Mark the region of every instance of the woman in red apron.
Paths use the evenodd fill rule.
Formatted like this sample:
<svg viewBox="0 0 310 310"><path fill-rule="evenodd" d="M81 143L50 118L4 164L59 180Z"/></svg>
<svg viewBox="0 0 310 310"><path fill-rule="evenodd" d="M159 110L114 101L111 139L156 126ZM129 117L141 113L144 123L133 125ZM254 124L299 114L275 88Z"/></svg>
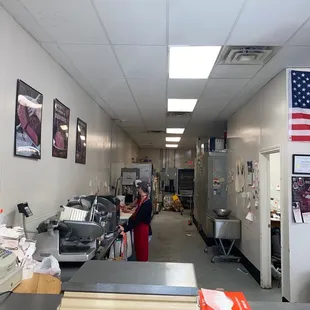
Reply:
<svg viewBox="0 0 310 310"><path fill-rule="evenodd" d="M136 261L148 261L149 243L149 236L152 235L151 229L150 225L152 216L152 203L148 196L148 186L147 182L142 182L138 184L138 191L141 198L138 202L137 207L133 215L129 218L128 223L123 226L120 226L120 229L125 232L133 230L134 234L134 244L136 255Z"/></svg>

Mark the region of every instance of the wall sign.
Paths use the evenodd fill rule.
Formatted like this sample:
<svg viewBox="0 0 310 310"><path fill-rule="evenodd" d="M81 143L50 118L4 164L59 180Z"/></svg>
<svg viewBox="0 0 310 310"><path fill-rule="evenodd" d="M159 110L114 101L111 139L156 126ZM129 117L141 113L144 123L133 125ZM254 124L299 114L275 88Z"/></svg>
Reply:
<svg viewBox="0 0 310 310"><path fill-rule="evenodd" d="M310 175L310 155L300 154L294 154L293 157L293 165L292 172L293 174L306 175Z"/></svg>
<svg viewBox="0 0 310 310"><path fill-rule="evenodd" d="M76 151L75 162L78 163L82 164L86 164L86 159L87 131L87 125L85 122L78 118L77 120L76 137Z"/></svg>
<svg viewBox="0 0 310 310"><path fill-rule="evenodd" d="M53 126L52 149L52 157L67 158L68 148L69 127L70 109L63 104L58 100L54 98L53 121Z"/></svg>
<svg viewBox="0 0 310 310"><path fill-rule="evenodd" d="M41 159L41 127L42 115L43 95L39 92L21 80L17 80L16 102L15 119L15 128L14 151L14 155L19 156L37 159Z"/></svg>

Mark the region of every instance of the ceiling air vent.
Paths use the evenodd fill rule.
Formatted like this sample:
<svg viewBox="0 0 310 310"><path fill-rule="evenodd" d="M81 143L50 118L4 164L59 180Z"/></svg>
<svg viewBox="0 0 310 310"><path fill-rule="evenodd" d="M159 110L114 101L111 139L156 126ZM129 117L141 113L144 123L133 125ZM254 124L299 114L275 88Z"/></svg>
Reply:
<svg viewBox="0 0 310 310"><path fill-rule="evenodd" d="M159 130L147 130L147 133L157 133L155 134L165 133L165 131Z"/></svg>
<svg viewBox="0 0 310 310"><path fill-rule="evenodd" d="M228 46L223 49L219 58L218 64L233 65L263 65L278 51L279 47L257 46L246 47L244 46Z"/></svg>
<svg viewBox="0 0 310 310"><path fill-rule="evenodd" d="M191 114L193 113L189 112L167 112L167 117L191 117Z"/></svg>

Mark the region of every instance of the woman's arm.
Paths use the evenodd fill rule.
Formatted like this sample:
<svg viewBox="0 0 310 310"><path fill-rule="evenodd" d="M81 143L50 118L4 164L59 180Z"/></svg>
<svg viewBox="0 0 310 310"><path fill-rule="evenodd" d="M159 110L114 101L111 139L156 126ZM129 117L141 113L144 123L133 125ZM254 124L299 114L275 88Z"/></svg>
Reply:
<svg viewBox="0 0 310 310"><path fill-rule="evenodd" d="M128 205L128 209L131 209L137 206L137 199L135 199L132 203Z"/></svg>
<svg viewBox="0 0 310 310"><path fill-rule="evenodd" d="M150 200L148 200L142 204L136 215L130 217L126 226L126 228L124 225L124 231L126 232L131 230L141 223L149 224L151 221L152 208L152 204Z"/></svg>

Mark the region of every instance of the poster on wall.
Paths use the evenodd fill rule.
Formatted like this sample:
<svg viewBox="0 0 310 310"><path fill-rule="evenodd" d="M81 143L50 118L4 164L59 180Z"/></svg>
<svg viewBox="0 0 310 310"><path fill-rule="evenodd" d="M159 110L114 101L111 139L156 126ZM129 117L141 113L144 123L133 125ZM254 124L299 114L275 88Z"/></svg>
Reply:
<svg viewBox="0 0 310 310"><path fill-rule="evenodd" d="M292 177L292 208L294 220L297 223L310 223L310 177Z"/></svg>
<svg viewBox="0 0 310 310"><path fill-rule="evenodd" d="M43 95L39 92L21 80L17 80L16 104L15 117L15 127L14 150L14 155L24 157L37 159L41 159L41 128L43 100Z"/></svg>
<svg viewBox="0 0 310 310"><path fill-rule="evenodd" d="M54 99L53 114L53 126L52 149L52 157L67 158L68 150L69 125L70 113L70 109L67 107L57 99Z"/></svg>
<svg viewBox="0 0 310 310"><path fill-rule="evenodd" d="M85 122L78 118L77 120L76 137L76 151L75 162L78 163L82 164L86 164L86 153L87 133L87 125Z"/></svg>

